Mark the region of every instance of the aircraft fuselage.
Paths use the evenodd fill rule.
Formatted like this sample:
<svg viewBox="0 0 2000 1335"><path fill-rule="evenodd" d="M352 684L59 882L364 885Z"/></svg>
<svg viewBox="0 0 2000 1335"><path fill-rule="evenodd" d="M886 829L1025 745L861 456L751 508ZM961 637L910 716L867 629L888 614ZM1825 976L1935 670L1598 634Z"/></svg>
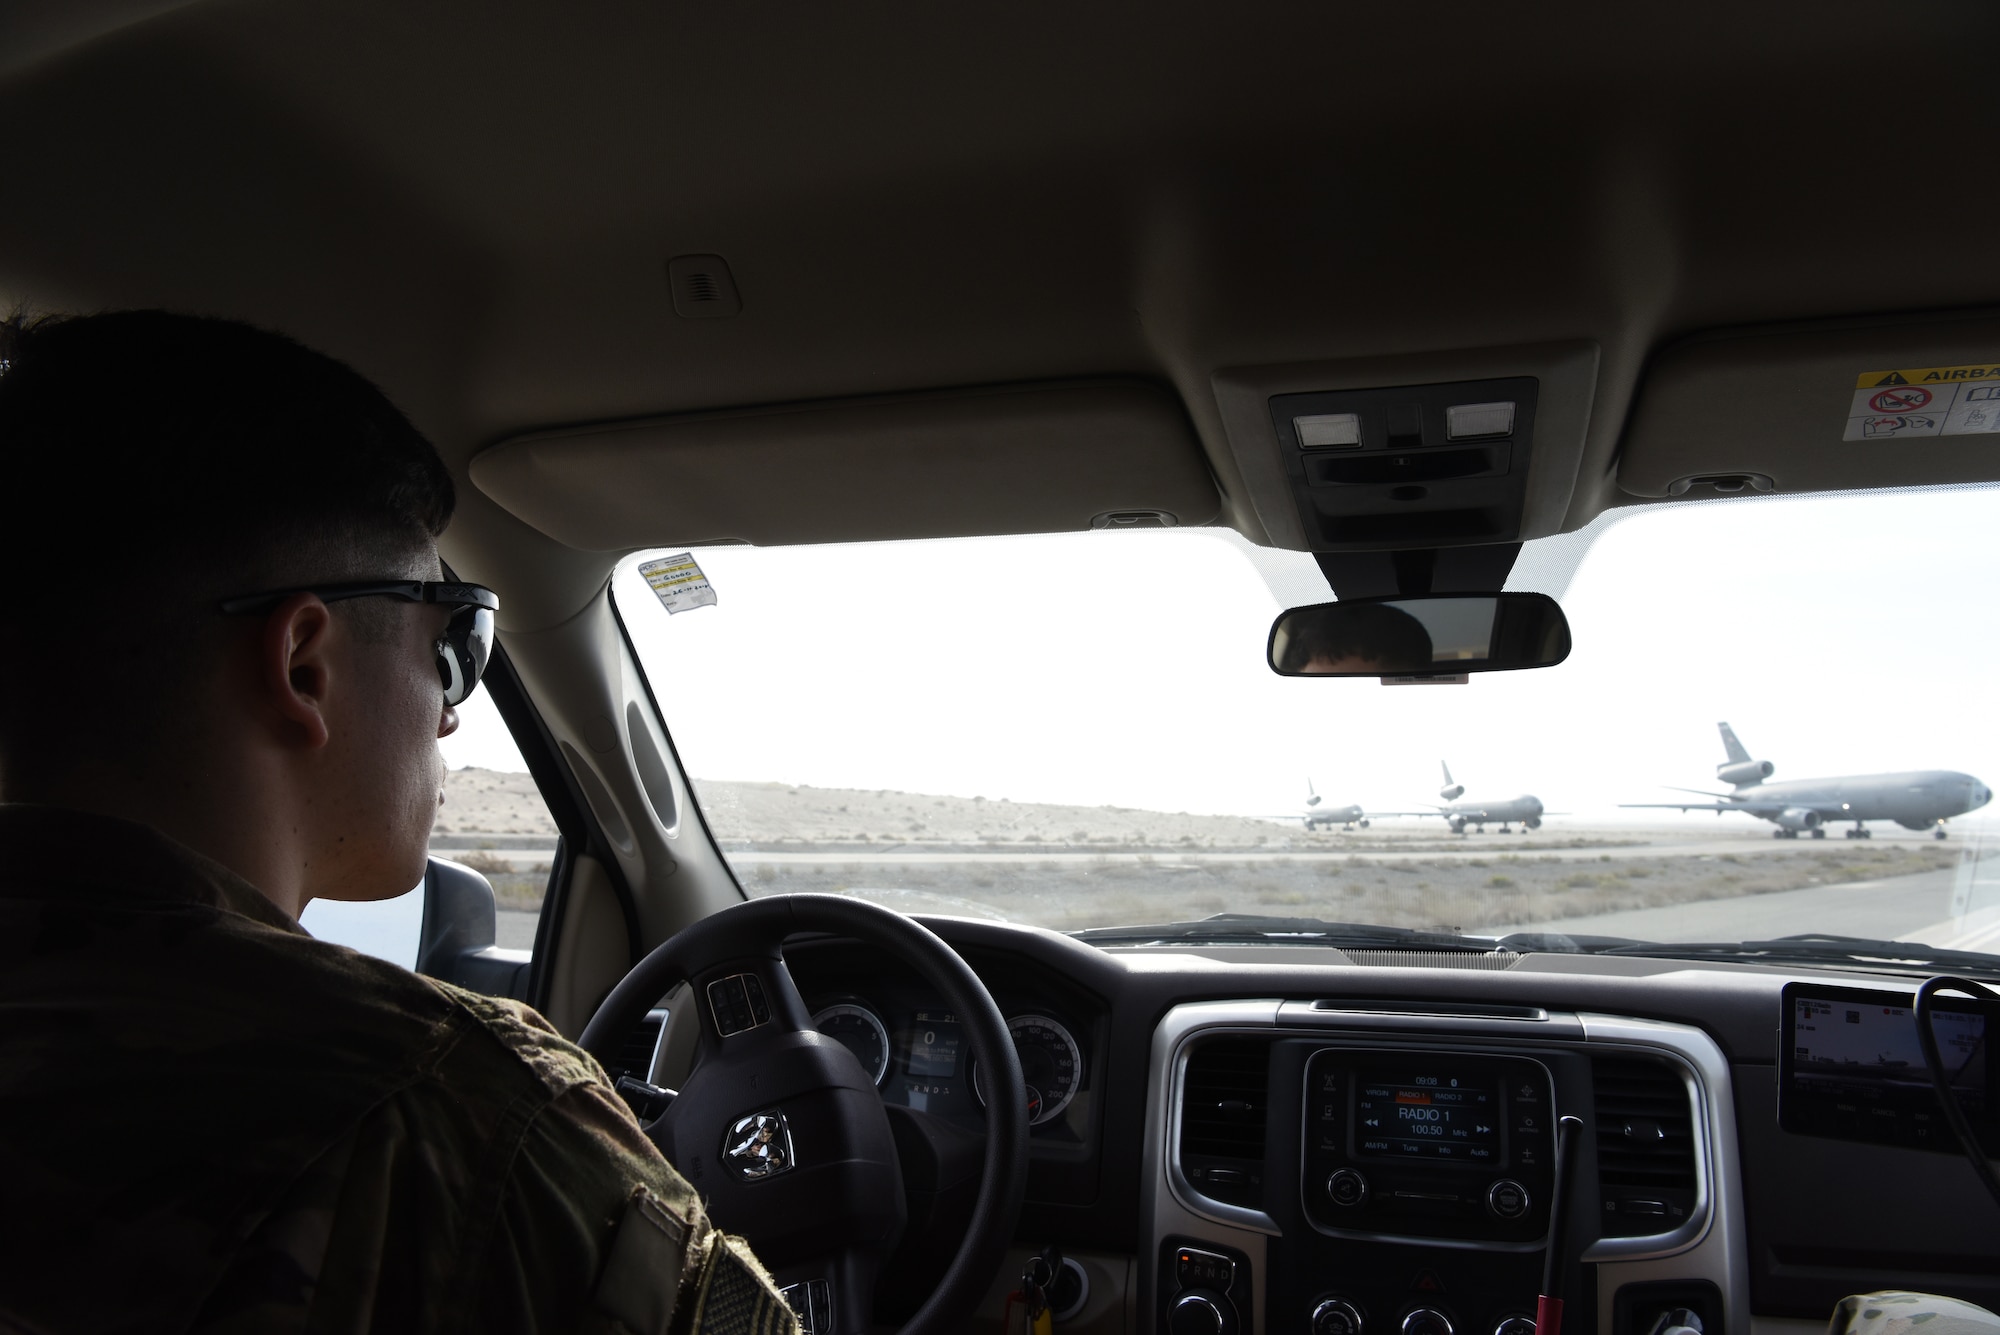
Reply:
<svg viewBox="0 0 2000 1335"><path fill-rule="evenodd" d="M1929 828L1939 821L1980 808L1991 800L1991 791L1973 775L1952 771L1915 771L1908 772L1771 782L1736 786L1724 801L1757 807L1750 813L1777 824L1783 810L1810 810L1826 822L1890 820L1914 829Z"/></svg>
<svg viewBox="0 0 2000 1335"><path fill-rule="evenodd" d="M1534 795L1522 795L1515 798L1492 802L1456 801L1440 808L1440 814L1457 829L1466 824L1478 825L1522 823L1532 828L1537 827L1544 812L1543 803Z"/></svg>

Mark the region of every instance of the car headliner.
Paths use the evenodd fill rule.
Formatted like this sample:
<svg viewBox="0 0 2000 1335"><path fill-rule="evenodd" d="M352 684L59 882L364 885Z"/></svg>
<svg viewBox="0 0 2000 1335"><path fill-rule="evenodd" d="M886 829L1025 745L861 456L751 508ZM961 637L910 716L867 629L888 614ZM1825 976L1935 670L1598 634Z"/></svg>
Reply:
<svg viewBox="0 0 2000 1335"><path fill-rule="evenodd" d="M1137 378L1175 392L1220 492L1219 519L1268 542L1213 385L1218 371L1552 344L1593 347L1596 372L1578 400L1574 485L1549 532L1636 498L1615 471L1648 360L1693 334L1770 323L1976 309L2000 301L2000 178L1982 166L2000 123L1987 65L2000 14L1991 4L1167 5L412 5L403 0L17 0L0 19L0 295L36 310L156 305L239 316L294 332L375 376L436 440L464 490L446 552L462 572L508 590L507 626L551 625L597 593L616 552L575 550L514 517L474 486L472 457L521 434L666 414L1033 382ZM744 297L739 317L697 320L675 314L665 261L708 252L726 257ZM1668 416L1646 494L1690 451L1741 437L1756 420L1719 403L1709 419ZM1872 454L1801 488L1915 480ZM2000 475L1976 450L1955 464L1957 480ZM1726 369L1740 344L1708 342ZM1840 355L1870 366L1866 337Z"/></svg>

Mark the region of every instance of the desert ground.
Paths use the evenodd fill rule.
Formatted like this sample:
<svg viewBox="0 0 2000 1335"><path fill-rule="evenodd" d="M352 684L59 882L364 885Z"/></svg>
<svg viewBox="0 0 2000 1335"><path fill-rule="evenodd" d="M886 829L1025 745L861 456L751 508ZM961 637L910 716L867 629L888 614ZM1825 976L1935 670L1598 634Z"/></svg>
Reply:
<svg viewBox="0 0 2000 1335"><path fill-rule="evenodd" d="M1551 817L1538 832L1452 834L1440 820L1405 818L1345 832L1249 818L774 784L696 781L706 818L749 894L808 891L853 894L911 911L1004 918L1062 929L1187 919L1234 912L1482 932L1525 930L1735 939L1771 927L1884 936L1938 922L1970 879L1985 887L1977 827L1944 841L1878 824L1873 839L1773 840L1768 825L1737 815L1622 827ZM527 775L468 769L451 772L433 851L485 871L502 902L504 944L527 944L553 852L555 829ZM2000 900L2000 860L1995 861L1994 899Z"/></svg>

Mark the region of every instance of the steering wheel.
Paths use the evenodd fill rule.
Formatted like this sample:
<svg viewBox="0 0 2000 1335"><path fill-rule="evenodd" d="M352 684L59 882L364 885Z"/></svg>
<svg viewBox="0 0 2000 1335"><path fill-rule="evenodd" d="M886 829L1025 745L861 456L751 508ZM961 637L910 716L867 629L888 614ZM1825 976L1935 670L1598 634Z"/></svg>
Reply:
<svg viewBox="0 0 2000 1335"><path fill-rule="evenodd" d="M966 1238L923 1307L901 1328L901 1335L935 1335L963 1329L1002 1262L1025 1192L1028 1114L1021 1068L1006 1022L980 980L948 944L912 919L854 898L804 894L753 899L705 918L673 936L642 959L606 998L582 1034L580 1045L604 1063L665 993L687 981L700 1024L696 1061L680 1092L644 1130L704 1199L715 1226L743 1236L782 1285L824 1280L838 1331L870 1330L876 1279L903 1231L906 1213L902 1171L888 1115L871 1076L844 1045L817 1032L781 955L783 941L802 932L847 936L885 951L923 976L958 1018L990 1089L977 1202Z"/></svg>

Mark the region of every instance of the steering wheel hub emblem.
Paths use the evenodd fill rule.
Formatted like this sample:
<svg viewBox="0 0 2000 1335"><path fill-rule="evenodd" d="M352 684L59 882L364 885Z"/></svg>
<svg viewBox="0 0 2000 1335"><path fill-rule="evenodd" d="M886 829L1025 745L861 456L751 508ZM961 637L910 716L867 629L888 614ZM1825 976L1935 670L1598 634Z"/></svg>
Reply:
<svg viewBox="0 0 2000 1335"><path fill-rule="evenodd" d="M782 1111L773 1109L750 1114L738 1119L731 1125L723 1144L723 1159L744 1180L759 1180L783 1173L794 1166L793 1147L788 1122Z"/></svg>

